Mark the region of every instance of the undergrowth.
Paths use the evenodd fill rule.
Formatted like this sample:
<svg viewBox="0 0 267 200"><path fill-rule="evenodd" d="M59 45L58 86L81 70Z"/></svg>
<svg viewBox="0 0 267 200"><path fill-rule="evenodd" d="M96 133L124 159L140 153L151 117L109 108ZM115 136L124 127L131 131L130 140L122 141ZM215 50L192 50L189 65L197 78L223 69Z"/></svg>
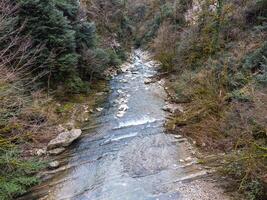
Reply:
<svg viewBox="0 0 267 200"><path fill-rule="evenodd" d="M266 81L267 52L266 47L266 14L267 0L253 1L225 1L221 0L216 4L212 1L203 1L195 18L182 25L183 28L176 28L171 21L163 22L151 46L154 50L156 59L162 62L164 71L175 73L175 79L168 83L168 87L176 94L171 99L177 103L182 103L185 112L173 116L166 125L169 130L191 137L201 149L219 153L223 152L227 155L218 159L219 163L224 160L220 171L229 178L232 189L243 195L248 199L258 200L266 198L267 170L267 131L266 116L267 112Z"/></svg>

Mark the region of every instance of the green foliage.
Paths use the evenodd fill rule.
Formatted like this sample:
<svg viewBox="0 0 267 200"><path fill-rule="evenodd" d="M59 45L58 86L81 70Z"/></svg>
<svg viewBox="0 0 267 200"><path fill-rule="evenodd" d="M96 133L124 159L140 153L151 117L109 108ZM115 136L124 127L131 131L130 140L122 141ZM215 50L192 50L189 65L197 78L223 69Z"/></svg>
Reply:
<svg viewBox="0 0 267 200"><path fill-rule="evenodd" d="M94 23L84 22L80 22L75 25L76 35L76 37L77 49L80 50L84 48L92 48L96 47L96 28Z"/></svg>
<svg viewBox="0 0 267 200"><path fill-rule="evenodd" d="M67 89L73 92L80 92L89 90L86 81L92 80L92 77L95 72L99 75L109 64L114 65L120 64L120 62L114 54L109 58L109 52L104 52L106 51L97 47L97 37L95 24L81 19L78 1L74 0L19 0L19 18L22 24L26 20L24 31L24 34L30 35L33 41L34 47L42 45L42 49L40 53L40 57L35 65L34 70L35 73L42 74L42 82L44 83L53 89L59 84L65 85Z"/></svg>
<svg viewBox="0 0 267 200"><path fill-rule="evenodd" d="M174 13L173 7L174 6L169 3L167 3L165 4L160 7L161 15L162 18L167 18L172 17Z"/></svg>
<svg viewBox="0 0 267 200"><path fill-rule="evenodd" d="M248 196L248 199L250 200L258 200L262 199L262 198L264 194L264 189L259 179L258 181L257 179L247 183L245 190L248 192L246 192Z"/></svg>
<svg viewBox="0 0 267 200"><path fill-rule="evenodd" d="M248 55L245 59L245 61L243 67L245 70L249 70L254 76L258 83L266 87L267 83L267 42L265 42L262 46L262 47L256 50L252 53Z"/></svg>
<svg viewBox="0 0 267 200"><path fill-rule="evenodd" d="M119 56L115 51L110 49L109 51L108 49L109 59L109 65L113 66L117 66L121 64L122 62L122 60L120 58L121 56L123 60L123 55Z"/></svg>
<svg viewBox="0 0 267 200"><path fill-rule="evenodd" d="M39 180L34 174L44 167L44 164L33 160L24 159L20 157L19 151L14 149L14 146L7 147L3 146L3 140L1 137L0 162L0 199L7 200L11 199L17 195L25 193L28 188L33 185L39 183Z"/></svg>
<svg viewBox="0 0 267 200"><path fill-rule="evenodd" d="M75 51L76 47L75 36L75 32L72 27L69 20L64 16L64 11L57 9L57 1L51 0L20 0L20 6L19 17L22 22L26 20L27 22L25 26L25 34L30 34L32 38L34 46L40 45L44 45L43 49L41 52L41 58L37 64L42 65L41 72L47 74L52 73L52 79L58 81L63 80L75 72L75 68L78 62L78 57ZM63 1L58 1L61 3Z"/></svg>
<svg viewBox="0 0 267 200"><path fill-rule="evenodd" d="M238 90L239 89L235 90L232 92L230 94L229 98L233 100L237 100L243 102L247 102L252 100L251 97L244 93L244 91Z"/></svg>
<svg viewBox="0 0 267 200"><path fill-rule="evenodd" d="M82 80L80 77L74 75L73 77L67 79L65 83L66 86L69 92L70 90L73 93L85 93L89 91L89 84L87 82L83 81Z"/></svg>
<svg viewBox="0 0 267 200"><path fill-rule="evenodd" d="M266 25L267 9L267 0L259 0L255 1L252 1L248 6L245 14L247 23L251 24L260 25L264 26L266 29Z"/></svg>

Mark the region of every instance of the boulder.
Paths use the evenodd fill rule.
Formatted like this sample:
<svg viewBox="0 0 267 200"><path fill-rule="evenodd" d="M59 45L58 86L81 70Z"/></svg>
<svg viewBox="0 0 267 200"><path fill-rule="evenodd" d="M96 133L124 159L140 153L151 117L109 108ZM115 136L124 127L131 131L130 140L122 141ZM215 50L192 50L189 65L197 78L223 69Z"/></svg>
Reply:
<svg viewBox="0 0 267 200"><path fill-rule="evenodd" d="M50 141L47 147L48 150L50 150L58 148L66 147L70 145L70 144L81 136L82 131L79 129L73 129L73 130L60 133L56 138Z"/></svg>

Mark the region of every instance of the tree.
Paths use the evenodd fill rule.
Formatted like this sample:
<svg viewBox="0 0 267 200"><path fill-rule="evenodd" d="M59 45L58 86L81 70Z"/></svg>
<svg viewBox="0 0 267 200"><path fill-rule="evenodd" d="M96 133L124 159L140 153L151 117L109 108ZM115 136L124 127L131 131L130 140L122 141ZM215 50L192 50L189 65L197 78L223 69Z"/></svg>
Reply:
<svg viewBox="0 0 267 200"><path fill-rule="evenodd" d="M70 9L70 7L64 7L63 1L45 0L20 0L20 7L19 16L22 23L26 18L25 33L23 34L28 34L32 36L34 46L42 44L44 45L39 62L42 68L35 71L44 73L49 87L50 87L50 81L61 82L76 75L76 68L78 61L78 54L75 52L76 48L75 33L67 17L68 14L70 18L74 17L75 9ZM58 8L65 8L64 12Z"/></svg>

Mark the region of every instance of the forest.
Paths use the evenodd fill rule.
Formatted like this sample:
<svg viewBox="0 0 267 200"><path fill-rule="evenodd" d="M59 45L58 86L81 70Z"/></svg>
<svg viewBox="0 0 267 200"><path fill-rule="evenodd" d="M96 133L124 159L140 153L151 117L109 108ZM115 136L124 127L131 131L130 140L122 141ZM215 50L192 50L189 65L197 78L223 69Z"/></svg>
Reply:
<svg viewBox="0 0 267 200"><path fill-rule="evenodd" d="M226 177L228 183L227 187L236 199L262 200L267 197L267 47L267 0L114 0L0 0L0 199L6 200L15 198L26 193L32 187L41 183L41 179L36 174L47 167L47 161L42 152L35 151L46 146L59 132L59 125L75 127L78 125L68 123L71 116L75 118L81 107L85 105L92 109L96 104L97 93L107 90L109 82L115 74L122 73L120 67L128 59L134 49L143 49L149 51L160 64L160 68L157 73L159 77L164 79L172 103L181 105L185 108L183 113L173 113L166 123L166 130L172 134L180 134L189 139L204 155L212 154L216 157L199 160L202 164L211 165L216 169L217 176Z"/></svg>

